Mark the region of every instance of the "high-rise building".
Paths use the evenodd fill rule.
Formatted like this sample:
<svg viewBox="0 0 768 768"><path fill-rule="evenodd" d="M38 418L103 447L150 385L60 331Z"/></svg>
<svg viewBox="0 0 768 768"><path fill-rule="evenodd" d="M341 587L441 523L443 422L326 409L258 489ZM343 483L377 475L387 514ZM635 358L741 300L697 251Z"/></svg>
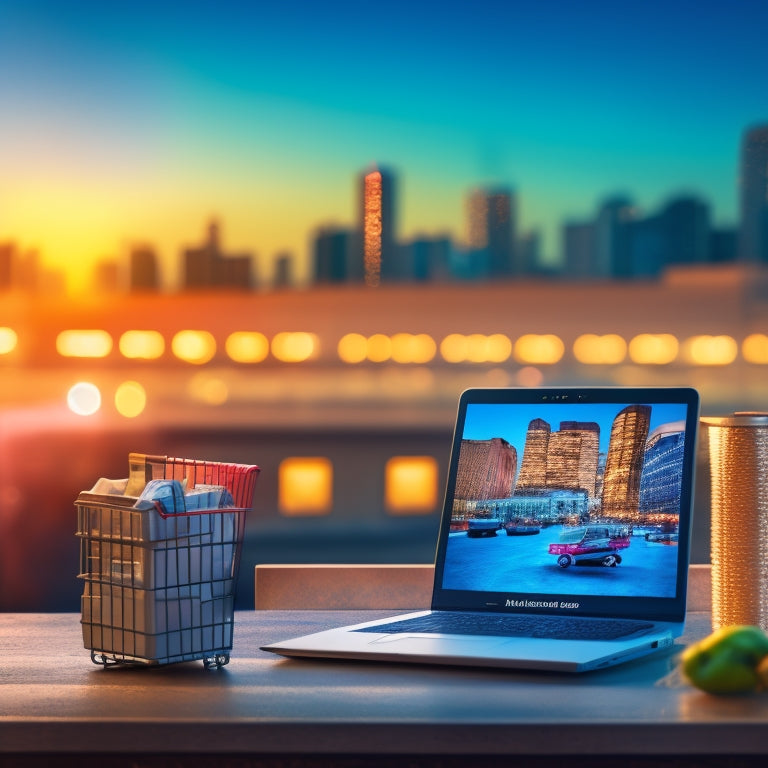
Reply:
<svg viewBox="0 0 768 768"><path fill-rule="evenodd" d="M146 246L140 246L132 249L129 256L129 287L131 291L156 291L159 287L159 277L156 253L153 248Z"/></svg>
<svg viewBox="0 0 768 768"><path fill-rule="evenodd" d="M551 433L547 456L546 483L548 489L569 490L585 490L589 498L593 498L595 494L599 449L600 426L594 422L584 422L569 421L561 422L559 431Z"/></svg>
<svg viewBox="0 0 768 768"><path fill-rule="evenodd" d="M288 288L293 285L293 258L290 252L284 251L275 255L273 270L272 287L277 290Z"/></svg>
<svg viewBox="0 0 768 768"><path fill-rule="evenodd" d="M452 245L450 237L446 236L433 238L427 237L418 237L410 242L404 249L406 263L410 265L409 278L417 282L438 281L444 281L449 278L451 271L451 261Z"/></svg>
<svg viewBox="0 0 768 768"><path fill-rule="evenodd" d="M15 244L11 242L0 243L0 291L9 290L12 286L12 279L15 254Z"/></svg>
<svg viewBox="0 0 768 768"><path fill-rule="evenodd" d="M314 282L319 283L342 283L351 280L348 270L349 260L349 252L353 243L352 233L347 230L335 227L323 227L317 232L314 242Z"/></svg>
<svg viewBox="0 0 768 768"><path fill-rule="evenodd" d="M702 264L710 261L710 214L708 205L696 197L686 196L671 200L659 214L663 227L666 252L665 263L669 265L690 264Z"/></svg>
<svg viewBox="0 0 768 768"><path fill-rule="evenodd" d="M603 479L602 500L601 510L604 517L635 522L639 519L639 495L646 441L649 431L651 407L637 404L628 406L621 410L613 420Z"/></svg>
<svg viewBox="0 0 768 768"><path fill-rule="evenodd" d="M362 250L365 284L376 287L383 280L401 279L399 266L396 257L396 238L395 179L392 171L376 168L360 176L360 229L362 237Z"/></svg>
<svg viewBox="0 0 768 768"><path fill-rule="evenodd" d="M566 222L563 226L562 232L563 242L564 264L566 275L572 278L591 278L597 274L596 261L596 248L595 244L596 234L596 227L594 222Z"/></svg>
<svg viewBox="0 0 768 768"><path fill-rule="evenodd" d="M556 490L585 491L590 499L595 493L599 451L599 425L594 422L563 421L558 431L553 432L548 422L541 419L533 419L528 426L521 468L515 488L515 495L535 495L552 492Z"/></svg>
<svg viewBox="0 0 768 768"><path fill-rule="evenodd" d="M521 494L544 489L546 485L547 460L551 430L550 424L542 419L538 418L530 421L528 426L521 467L515 488L516 493Z"/></svg>
<svg viewBox="0 0 768 768"><path fill-rule="evenodd" d="M649 435L646 445L643 470L640 488L640 513L645 517L654 515L669 518L679 518L682 480L685 430L685 422L679 421L660 425Z"/></svg>
<svg viewBox="0 0 768 768"><path fill-rule="evenodd" d="M202 246L195 248L189 248L184 251L184 283L186 290L227 288L249 289L255 286L252 271L252 256L248 254L225 255L221 248L218 222L211 221L208 228L208 237Z"/></svg>
<svg viewBox="0 0 768 768"><path fill-rule="evenodd" d="M632 277L632 271L630 241L630 224L635 217L635 211L631 201L622 195L608 198L601 206L596 220L595 243L595 254L596 276L620 278Z"/></svg>
<svg viewBox="0 0 768 768"><path fill-rule="evenodd" d="M509 498L512 494L514 480L517 469L517 451L506 440L497 437L486 440L462 440L457 471L455 499L466 501L474 501Z"/></svg>
<svg viewBox="0 0 768 768"><path fill-rule="evenodd" d="M629 225L630 269L631 276L639 278L657 277L662 273L669 258L670 250L663 215L653 215L631 221Z"/></svg>
<svg viewBox="0 0 768 768"><path fill-rule="evenodd" d="M506 276L514 274L519 271L515 259L516 224L515 197L511 190L503 188L491 190L475 190L470 193L467 203L467 241L471 251L484 253L487 274L491 276Z"/></svg>
<svg viewBox="0 0 768 768"><path fill-rule="evenodd" d="M768 263L768 125L761 125L748 130L744 135L741 148L740 177L740 224L739 255L742 260L764 263Z"/></svg>

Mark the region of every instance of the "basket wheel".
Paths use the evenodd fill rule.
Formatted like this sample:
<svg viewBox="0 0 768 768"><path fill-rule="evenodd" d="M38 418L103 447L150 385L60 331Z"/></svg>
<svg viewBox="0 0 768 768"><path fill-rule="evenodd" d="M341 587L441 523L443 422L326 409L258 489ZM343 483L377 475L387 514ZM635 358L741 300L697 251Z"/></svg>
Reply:
<svg viewBox="0 0 768 768"><path fill-rule="evenodd" d="M217 654L203 659L204 668L207 670L215 669L219 669L223 666L229 663L230 658L229 654Z"/></svg>

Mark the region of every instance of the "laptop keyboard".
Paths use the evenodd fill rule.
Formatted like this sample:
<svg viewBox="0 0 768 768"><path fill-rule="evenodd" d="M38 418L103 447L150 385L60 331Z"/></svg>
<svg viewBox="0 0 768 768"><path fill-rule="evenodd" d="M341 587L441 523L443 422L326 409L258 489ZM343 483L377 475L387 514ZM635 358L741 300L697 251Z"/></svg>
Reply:
<svg viewBox="0 0 768 768"><path fill-rule="evenodd" d="M586 618L538 615L513 615L486 613L445 612L441 611L424 616L359 629L354 631L376 633L420 633L520 637L574 640L612 640L653 628L653 624L643 620Z"/></svg>

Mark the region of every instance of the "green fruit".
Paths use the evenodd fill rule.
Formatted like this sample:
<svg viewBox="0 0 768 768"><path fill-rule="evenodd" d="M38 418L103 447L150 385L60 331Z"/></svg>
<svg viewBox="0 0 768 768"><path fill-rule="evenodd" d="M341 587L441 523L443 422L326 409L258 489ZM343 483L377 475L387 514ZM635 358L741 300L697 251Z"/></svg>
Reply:
<svg viewBox="0 0 768 768"><path fill-rule="evenodd" d="M762 684L761 676L758 672L758 667L763 658L768 656L768 637L759 627L748 625L735 625L720 628L704 639L687 648L683 653L681 659L683 675L695 686L710 693L721 694L747 693L759 690Z"/></svg>

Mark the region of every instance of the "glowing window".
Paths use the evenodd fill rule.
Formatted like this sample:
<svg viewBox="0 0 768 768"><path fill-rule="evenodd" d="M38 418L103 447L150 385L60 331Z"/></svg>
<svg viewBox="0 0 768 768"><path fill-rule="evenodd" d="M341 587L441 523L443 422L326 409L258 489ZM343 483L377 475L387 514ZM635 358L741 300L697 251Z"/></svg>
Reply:
<svg viewBox="0 0 768 768"><path fill-rule="evenodd" d="M313 333L301 332L283 332L278 334L273 338L271 347L273 356L282 362L294 363L305 361L317 355L318 347L317 337Z"/></svg>
<svg viewBox="0 0 768 768"><path fill-rule="evenodd" d="M70 410L75 414L82 416L89 416L98 412L101 407L101 394L99 388L94 384L87 382L78 382L71 387L67 394L67 404Z"/></svg>
<svg viewBox="0 0 768 768"><path fill-rule="evenodd" d="M734 361L738 353L738 345L732 337L726 335L710 336L705 334L687 339L685 346L685 356L688 361L697 365L728 365Z"/></svg>
<svg viewBox="0 0 768 768"><path fill-rule="evenodd" d="M338 356L343 362L350 363L359 363L365 360L367 356L367 340L365 336L355 333L348 333L339 342L337 348Z"/></svg>
<svg viewBox="0 0 768 768"><path fill-rule="evenodd" d="M110 334L103 330L68 330L60 332L56 341L57 352L64 357L95 358L104 358L111 352L113 344Z"/></svg>
<svg viewBox="0 0 768 768"><path fill-rule="evenodd" d="M624 339L616 334L597 335L593 334L585 334L578 337L574 343L573 352L576 359L582 364L619 364L626 358L627 345Z"/></svg>
<svg viewBox="0 0 768 768"><path fill-rule="evenodd" d="M192 330L179 331L173 338L171 346L174 355L181 360L187 362L198 365L207 363L213 358L216 352L216 342L212 334L206 331Z"/></svg>
<svg viewBox="0 0 768 768"><path fill-rule="evenodd" d="M385 506L388 512L395 515L408 515L427 514L435 511L438 501L438 469L436 460L429 456L398 456L390 459L385 466Z"/></svg>
<svg viewBox="0 0 768 768"><path fill-rule="evenodd" d="M8 354L16 348L18 341L18 337L15 331L8 327L0 327L0 355Z"/></svg>
<svg viewBox="0 0 768 768"><path fill-rule="evenodd" d="M558 336L550 334L527 334L517 340L514 347L515 356L518 362L537 365L558 363L564 354L564 344Z"/></svg>
<svg viewBox="0 0 768 768"><path fill-rule="evenodd" d="M757 364L768 364L768 338L765 334L755 333L745 338L742 344L742 356L747 362Z"/></svg>
<svg viewBox="0 0 768 768"><path fill-rule="evenodd" d="M125 357L131 359L156 359L161 357L165 350L165 342L162 336L159 332L152 330L131 330L122 334L119 343L119 349L121 354Z"/></svg>
<svg viewBox="0 0 768 768"><path fill-rule="evenodd" d="M228 355L234 362L243 363L255 363L262 362L269 355L269 343L266 336L258 332L235 332L229 335L225 343L225 349Z"/></svg>
<svg viewBox="0 0 768 768"><path fill-rule="evenodd" d="M678 357L679 343L676 337L671 334L639 334L630 341L628 349L631 360L638 364L663 365L671 363Z"/></svg>
<svg viewBox="0 0 768 768"><path fill-rule="evenodd" d="M281 514L288 516L319 516L328 514L332 510L333 496L333 469L331 461L323 457L290 457L280 463L278 471L278 504Z"/></svg>
<svg viewBox="0 0 768 768"><path fill-rule="evenodd" d="M127 418L134 418L140 415L144 410L146 406L146 393L144 387L136 381L126 381L119 385L116 391L114 400L116 409L119 414Z"/></svg>

